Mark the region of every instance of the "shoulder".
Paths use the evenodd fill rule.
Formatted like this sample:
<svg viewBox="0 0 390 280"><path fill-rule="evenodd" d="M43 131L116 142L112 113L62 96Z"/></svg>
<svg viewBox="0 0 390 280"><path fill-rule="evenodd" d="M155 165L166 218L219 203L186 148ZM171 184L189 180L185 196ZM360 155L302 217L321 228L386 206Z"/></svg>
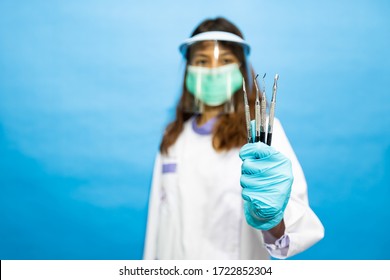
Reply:
<svg viewBox="0 0 390 280"><path fill-rule="evenodd" d="M274 130L283 131L281 132L285 133L283 127L283 126L281 122L278 118L275 117L274 120Z"/></svg>
<svg viewBox="0 0 390 280"><path fill-rule="evenodd" d="M274 121L274 127L272 137L272 146L276 149L281 152L285 155L289 157L295 157L295 154L291 145L291 144L279 119L275 118Z"/></svg>
<svg viewBox="0 0 390 280"><path fill-rule="evenodd" d="M160 155L161 158L170 158L175 157L178 155L178 151L182 145L186 138L190 138L192 133L193 135L192 124L193 117L191 117L191 118L184 122L182 131L181 131L176 140L168 149L167 152Z"/></svg>

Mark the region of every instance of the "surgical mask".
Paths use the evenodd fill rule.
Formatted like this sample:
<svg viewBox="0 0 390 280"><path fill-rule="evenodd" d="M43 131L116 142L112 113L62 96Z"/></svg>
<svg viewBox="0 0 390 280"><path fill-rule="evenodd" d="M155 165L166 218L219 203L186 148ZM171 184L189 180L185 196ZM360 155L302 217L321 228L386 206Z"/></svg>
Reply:
<svg viewBox="0 0 390 280"><path fill-rule="evenodd" d="M243 77L238 64L234 63L214 68L209 68L189 65L187 69L186 86L188 91L202 102L209 106L219 106L230 100L232 96L237 90L241 88Z"/></svg>

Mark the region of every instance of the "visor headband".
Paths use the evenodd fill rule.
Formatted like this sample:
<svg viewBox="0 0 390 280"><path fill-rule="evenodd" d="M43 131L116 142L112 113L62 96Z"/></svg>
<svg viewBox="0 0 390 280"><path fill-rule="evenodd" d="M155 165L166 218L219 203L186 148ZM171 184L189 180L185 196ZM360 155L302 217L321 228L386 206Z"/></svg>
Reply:
<svg viewBox="0 0 390 280"><path fill-rule="evenodd" d="M221 41L234 42L239 44L243 47L244 51L245 54L248 55L250 51L250 47L248 43L240 37L234 34L229 32L217 31L210 31L206 32L200 33L192 37L185 40L179 47L179 49L183 56L185 56L187 51L188 47L197 42L204 41Z"/></svg>

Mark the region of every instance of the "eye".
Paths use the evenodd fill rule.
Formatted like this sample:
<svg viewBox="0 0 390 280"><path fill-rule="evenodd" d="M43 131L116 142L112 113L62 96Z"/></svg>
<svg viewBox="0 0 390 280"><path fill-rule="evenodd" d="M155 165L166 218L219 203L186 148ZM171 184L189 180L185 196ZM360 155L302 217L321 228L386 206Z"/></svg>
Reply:
<svg viewBox="0 0 390 280"><path fill-rule="evenodd" d="M230 54L226 54L221 57L221 64L224 65L230 64L234 63L238 61L236 57L235 56Z"/></svg>
<svg viewBox="0 0 390 280"><path fill-rule="evenodd" d="M222 62L224 65L233 63L235 62L231 59L229 58L226 58L222 59Z"/></svg>
<svg viewBox="0 0 390 280"><path fill-rule="evenodd" d="M194 59L194 60L192 64L198 66L206 66L207 64L207 59L201 58L198 58Z"/></svg>

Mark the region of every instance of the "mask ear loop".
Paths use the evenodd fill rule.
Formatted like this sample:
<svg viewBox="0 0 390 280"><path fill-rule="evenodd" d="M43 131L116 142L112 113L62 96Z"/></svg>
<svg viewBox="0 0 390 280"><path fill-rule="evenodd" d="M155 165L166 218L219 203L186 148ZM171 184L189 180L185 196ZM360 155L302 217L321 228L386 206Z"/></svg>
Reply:
<svg viewBox="0 0 390 280"><path fill-rule="evenodd" d="M227 85L226 96L228 101L226 102L224 107L224 111L228 113L233 113L234 111L234 106L232 98L232 81L231 72L229 72L229 74L227 77Z"/></svg>
<svg viewBox="0 0 390 280"><path fill-rule="evenodd" d="M202 85L202 74L200 70L201 69L197 69L197 77L196 86L195 103L195 108L199 113L203 113L204 111L204 105L202 101L201 103L201 99L200 97L202 94L202 89L201 91Z"/></svg>
<svg viewBox="0 0 390 280"><path fill-rule="evenodd" d="M252 68L248 60L248 59L245 58L245 68L246 78L245 76L246 86L248 94L251 94L253 91L254 85L252 77L253 77Z"/></svg>

